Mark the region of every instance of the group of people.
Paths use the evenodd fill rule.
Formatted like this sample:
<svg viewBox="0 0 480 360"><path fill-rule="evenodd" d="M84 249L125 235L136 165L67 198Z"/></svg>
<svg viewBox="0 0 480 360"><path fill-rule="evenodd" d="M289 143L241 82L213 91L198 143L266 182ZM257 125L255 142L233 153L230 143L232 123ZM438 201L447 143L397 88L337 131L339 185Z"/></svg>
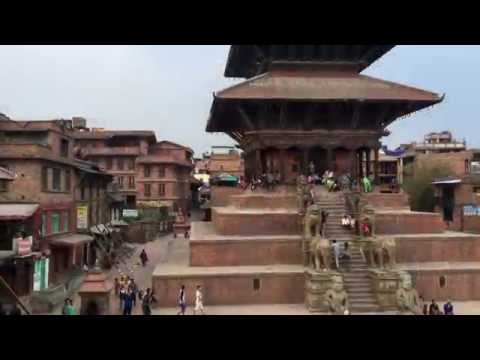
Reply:
<svg viewBox="0 0 480 360"><path fill-rule="evenodd" d="M260 176L258 176L254 175L251 180L250 185L250 187L251 191L255 191L258 187L266 188L268 190L272 191L274 188L274 186L279 185L281 181L281 177L280 172L277 171L273 173L264 173Z"/></svg>
<svg viewBox="0 0 480 360"><path fill-rule="evenodd" d="M195 306L193 311L193 315L196 315L198 313L205 314L203 303L203 293L201 285L197 285L195 295ZM180 309L177 315L184 315L186 314L187 304L187 296L185 286L186 285L182 285L179 292L178 303Z"/></svg>
<svg viewBox="0 0 480 360"><path fill-rule="evenodd" d="M139 290L138 286L133 278L121 276L120 279L116 278L114 279L114 283L115 295L119 297L119 301L120 309L123 315L132 315L132 310L136 307L137 301L141 301L142 311L143 315L151 315L151 304L157 301L151 289L147 287L146 291Z"/></svg>
<svg viewBox="0 0 480 360"><path fill-rule="evenodd" d="M444 305L443 308L443 312L441 311L439 306L433 298L429 306L420 295L420 299L423 303L423 315L454 315L454 309L453 305L449 299Z"/></svg>
<svg viewBox="0 0 480 360"><path fill-rule="evenodd" d="M346 214L342 217L341 222L342 227L347 228L353 230L355 229L356 220L349 215Z"/></svg>

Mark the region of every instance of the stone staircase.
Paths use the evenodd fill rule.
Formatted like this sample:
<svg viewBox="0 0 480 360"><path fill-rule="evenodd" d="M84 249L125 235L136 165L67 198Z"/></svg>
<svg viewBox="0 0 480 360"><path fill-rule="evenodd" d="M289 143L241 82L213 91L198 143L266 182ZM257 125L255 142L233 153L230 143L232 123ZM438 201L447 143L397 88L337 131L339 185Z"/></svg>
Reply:
<svg viewBox="0 0 480 360"><path fill-rule="evenodd" d="M321 208L326 210L329 214L325 228L325 234L328 239L338 241L343 249L345 241L349 241L349 251L351 255L351 260L340 260L340 271L343 276L345 288L349 297L350 307L351 313L365 313L378 312L380 309L372 289L371 281L368 276L367 266L361 254L359 247L355 242L355 236L352 231L341 226L341 218L346 213L345 198L343 192L329 193L323 187L316 186L314 191L316 203L320 204ZM332 258L332 264L335 264L333 257Z"/></svg>

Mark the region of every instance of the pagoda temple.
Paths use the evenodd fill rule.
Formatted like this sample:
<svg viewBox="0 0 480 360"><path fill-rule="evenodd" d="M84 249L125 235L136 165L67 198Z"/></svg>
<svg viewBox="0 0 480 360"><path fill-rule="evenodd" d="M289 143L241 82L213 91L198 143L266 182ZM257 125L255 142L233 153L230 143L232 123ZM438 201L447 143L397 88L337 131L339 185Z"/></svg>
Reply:
<svg viewBox="0 0 480 360"><path fill-rule="evenodd" d="M361 72L390 50L393 46L329 45L293 46L280 45L264 46L231 46L225 73L225 77L246 78L243 82L215 93L206 132L224 132L234 139L244 152L246 176L280 172L284 184L293 183L301 172L306 173L308 164L314 163L316 171L320 173L328 169L333 170L338 174L349 174L355 178L365 175L378 179L378 151L381 147L380 138L387 134L386 127L398 118L441 102L443 98L437 94L411 87L362 75Z"/></svg>
<svg viewBox="0 0 480 360"><path fill-rule="evenodd" d="M152 286L161 297L157 306L171 307L176 305L180 286L185 284L188 294L187 303L194 304L194 288L200 284L204 290L206 306L258 304L304 304L310 312L326 312L325 295L335 292L338 299L347 294L350 313L386 313L408 308L406 300L400 307L397 295L404 299L416 299L416 291L428 299L480 300L479 277L480 235L448 231L440 213L411 211L406 192L382 193L377 186L372 192L360 193L356 189L332 192L317 184L312 186L313 208L327 211L323 237L349 248L351 258L324 272L312 267L311 249L305 235L307 217L298 211L298 187L290 185L314 163L316 173L334 169L336 175L349 174L357 178L368 175L378 180L378 152L381 138L388 134L387 127L395 120L441 102L444 97L434 93L364 75L360 73L390 50L393 46L329 46L325 45L297 46L231 46L225 73L226 77L245 78L243 82L215 93L206 131L229 134L244 152L246 177L268 173L280 174L283 181L272 189L211 186L211 221L192 221L190 239L177 238L185 247L184 258L158 264L152 276ZM360 231L343 226L341 220L345 213L368 223L372 236L365 238ZM365 244L372 247L380 244L382 251L366 259L364 253L369 251ZM379 258L387 253L388 267Z"/></svg>

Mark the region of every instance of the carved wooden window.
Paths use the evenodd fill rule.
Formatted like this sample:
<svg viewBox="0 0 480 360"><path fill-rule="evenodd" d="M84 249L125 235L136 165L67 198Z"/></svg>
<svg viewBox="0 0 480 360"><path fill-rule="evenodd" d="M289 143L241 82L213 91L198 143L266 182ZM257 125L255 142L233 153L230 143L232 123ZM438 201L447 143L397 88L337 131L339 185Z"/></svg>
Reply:
<svg viewBox="0 0 480 360"><path fill-rule="evenodd" d="M53 171L53 177L52 186L53 190L61 191L61 170L57 168L54 168Z"/></svg>
<svg viewBox="0 0 480 360"><path fill-rule="evenodd" d="M68 192L71 190L71 173L70 169L67 169L65 172L65 191Z"/></svg>
<svg viewBox="0 0 480 360"><path fill-rule="evenodd" d="M128 169L130 170L134 170L135 168L135 162L134 158L130 158L128 161Z"/></svg>
<svg viewBox="0 0 480 360"><path fill-rule="evenodd" d="M144 168L144 177L146 178L150 177L150 167L149 165L145 165Z"/></svg>
<svg viewBox="0 0 480 360"><path fill-rule="evenodd" d="M124 159L122 158L117 158L117 169L120 170L124 170Z"/></svg>
<svg viewBox="0 0 480 360"><path fill-rule="evenodd" d="M165 184L159 184L158 187L158 195L161 196L165 196Z"/></svg>
<svg viewBox="0 0 480 360"><path fill-rule="evenodd" d="M145 197L150 197L151 195L151 185L149 184L144 184L144 193Z"/></svg>
<svg viewBox="0 0 480 360"><path fill-rule="evenodd" d="M161 178L165 177L165 166L161 165L158 168L158 177Z"/></svg>
<svg viewBox="0 0 480 360"><path fill-rule="evenodd" d="M106 160L106 167L108 170L112 169L112 164L113 162L111 157L107 157Z"/></svg>

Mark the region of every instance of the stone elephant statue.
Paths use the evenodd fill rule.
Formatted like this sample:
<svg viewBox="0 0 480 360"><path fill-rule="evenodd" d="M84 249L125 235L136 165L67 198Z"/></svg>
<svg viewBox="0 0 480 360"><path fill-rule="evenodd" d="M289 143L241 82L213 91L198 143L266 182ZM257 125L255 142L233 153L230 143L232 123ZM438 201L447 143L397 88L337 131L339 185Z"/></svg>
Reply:
<svg viewBox="0 0 480 360"><path fill-rule="evenodd" d="M364 258L366 253L368 258L365 259L371 266L377 266L384 269L386 264L390 268L395 267L396 263L396 245L394 237L373 237L363 241L361 248Z"/></svg>
<svg viewBox="0 0 480 360"><path fill-rule="evenodd" d="M320 271L322 265L325 271L331 270L331 252L329 240L321 236L316 236L310 241L309 250L309 263L316 271Z"/></svg>

